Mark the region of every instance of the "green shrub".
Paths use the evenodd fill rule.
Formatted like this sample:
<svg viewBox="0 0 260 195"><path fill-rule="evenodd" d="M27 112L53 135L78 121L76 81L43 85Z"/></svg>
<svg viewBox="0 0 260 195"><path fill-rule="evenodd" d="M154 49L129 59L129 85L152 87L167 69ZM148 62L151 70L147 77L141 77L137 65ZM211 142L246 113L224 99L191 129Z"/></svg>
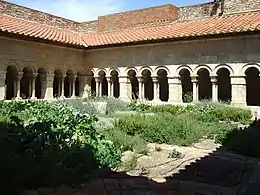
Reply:
<svg viewBox="0 0 260 195"><path fill-rule="evenodd" d="M246 123L252 119L252 112L249 110L244 109L240 108L229 107L225 106L227 107L218 107L214 108L211 112L211 114L217 118L221 121L228 121L241 122Z"/></svg>
<svg viewBox="0 0 260 195"><path fill-rule="evenodd" d="M148 142L155 143L163 143L181 145L187 146L197 141L204 136L210 135L211 130L209 125L197 119L195 115L187 114L183 114L178 116L174 116L170 114L165 113L157 114L152 116L136 115L123 117L119 119L115 122L115 130L122 131L126 134L130 136L135 136L139 135L142 139Z"/></svg>
<svg viewBox="0 0 260 195"><path fill-rule="evenodd" d="M68 106L72 107L79 112L83 114L86 113L92 116L97 114L98 112L94 105L89 102L85 102L84 100L80 99L65 99L63 100L58 100L59 105L60 104L63 104L64 106Z"/></svg>
<svg viewBox="0 0 260 195"><path fill-rule="evenodd" d="M187 103L191 103L193 100L193 92L187 92L183 94L183 102Z"/></svg>
<svg viewBox="0 0 260 195"><path fill-rule="evenodd" d="M129 135L122 131L113 128L104 132L108 139L112 140L115 145L117 148L121 148L122 151L126 151L129 150L137 152L137 153L146 154L148 153L147 142L138 135L132 136Z"/></svg>
<svg viewBox="0 0 260 195"><path fill-rule="evenodd" d="M154 112L158 112L165 113L163 112L169 113L173 115L178 115L182 113L184 113L186 108L184 106L168 105L160 105L156 106L153 106L149 109Z"/></svg>
<svg viewBox="0 0 260 195"><path fill-rule="evenodd" d="M101 134L95 131L93 124L97 119L86 114L82 114L71 107L58 103L52 104L42 101L13 101L9 102L0 102L0 106L2 107L0 125L1 130L0 135L0 154L2 159L0 163L0 174L6 179L2 189L5 190L19 189L21 187L32 188L65 183L76 182L84 179L85 175L98 168L115 167L120 160L121 154L116 148L112 141L108 140ZM8 195L14 193L8 191Z"/></svg>

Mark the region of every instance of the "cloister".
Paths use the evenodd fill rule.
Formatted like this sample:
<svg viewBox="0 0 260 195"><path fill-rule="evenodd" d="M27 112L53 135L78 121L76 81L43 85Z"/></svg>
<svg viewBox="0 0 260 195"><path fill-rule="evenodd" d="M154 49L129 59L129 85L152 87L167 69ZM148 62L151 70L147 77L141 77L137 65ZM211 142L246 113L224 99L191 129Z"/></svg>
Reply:
<svg viewBox="0 0 260 195"><path fill-rule="evenodd" d="M234 106L260 106L260 45L260 0L221 0L195 5L179 7L170 4L101 16L96 20L84 22L77 22L14 4L7 1L0 0L0 99L40 99L53 100L59 98L86 98L91 95L115 97L125 101L137 100L158 103L179 104L200 101L205 99L227 102Z"/></svg>
<svg viewBox="0 0 260 195"><path fill-rule="evenodd" d="M85 98L90 95L120 98L126 101L135 100L158 102L181 103L188 103L184 96L187 93L191 94L194 102L207 99L215 101L224 101L236 105L238 94L245 104L251 106L260 106L260 85L256 85L260 82L260 67L256 64L245 64L239 71L240 74L235 75L233 68L228 65L216 65L212 68L206 65L191 66L183 65L176 67L176 71L172 72L169 70L173 67L141 67L108 69L110 68L89 70L86 72L73 72L73 70L62 71L58 69L52 71L39 68L35 71L29 67L23 67L22 72L18 72L16 67L12 66L8 66L5 73L5 97L7 100L14 99L40 99L71 98L76 97Z"/></svg>

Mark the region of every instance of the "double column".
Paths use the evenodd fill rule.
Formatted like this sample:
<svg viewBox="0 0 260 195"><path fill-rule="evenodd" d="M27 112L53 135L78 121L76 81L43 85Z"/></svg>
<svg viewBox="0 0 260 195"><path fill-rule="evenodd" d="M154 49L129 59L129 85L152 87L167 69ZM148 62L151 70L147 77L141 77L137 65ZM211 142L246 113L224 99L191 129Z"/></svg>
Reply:
<svg viewBox="0 0 260 195"><path fill-rule="evenodd" d="M198 76L191 76L191 80L193 85L193 102L195 102L199 101L199 83ZM218 101L218 87L217 76L212 76L211 75L210 80L212 84L212 101Z"/></svg>
<svg viewBox="0 0 260 195"><path fill-rule="evenodd" d="M159 81L158 76L152 76L152 79L154 87L154 97L153 101L157 102L160 101L160 96Z"/></svg>
<svg viewBox="0 0 260 195"><path fill-rule="evenodd" d="M144 78L142 76L138 76L137 78L138 82L138 96L139 100L143 101L145 98L144 83Z"/></svg>

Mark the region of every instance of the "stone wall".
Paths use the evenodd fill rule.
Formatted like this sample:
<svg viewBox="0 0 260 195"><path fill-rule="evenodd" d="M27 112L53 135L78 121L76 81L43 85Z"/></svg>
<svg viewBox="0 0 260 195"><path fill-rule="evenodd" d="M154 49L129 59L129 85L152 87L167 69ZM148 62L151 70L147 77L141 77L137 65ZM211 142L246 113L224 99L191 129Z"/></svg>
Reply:
<svg viewBox="0 0 260 195"><path fill-rule="evenodd" d="M108 68L125 67L164 66L171 68L175 65L177 66L182 65L195 65L195 66L204 64L247 63L260 63L260 36L253 36L249 37L242 37L210 40L192 41L188 41L160 44L156 44L149 46L132 46L121 48L105 49L93 51L88 51L87 64L91 64L93 67L100 68ZM174 70L172 74L175 74Z"/></svg>
<svg viewBox="0 0 260 195"><path fill-rule="evenodd" d="M224 7L224 13L238 12L250 10L255 10L260 9L260 0L225 0Z"/></svg>
<svg viewBox="0 0 260 195"><path fill-rule="evenodd" d="M8 65L12 65L17 67L21 72L24 67L28 66L32 68L37 72L37 68L43 68L48 71L51 72L57 68L64 72L69 69L73 70L74 74L81 71L82 72L85 65L85 51L69 48L38 43L12 39L8 38L0 37L0 70L4 70Z"/></svg>
<svg viewBox="0 0 260 195"><path fill-rule="evenodd" d="M179 19L182 20L187 20L197 18L206 17L215 15L220 12L220 5L219 3L209 2L211 3L207 3L196 5L187 6L181 7L179 9Z"/></svg>
<svg viewBox="0 0 260 195"><path fill-rule="evenodd" d="M143 26L149 24L160 23L158 24L173 22L173 21L178 19L178 8L172 5L162 5L164 6L159 6L155 7L140 9L132 11L124 12L102 16L101 15L98 19L98 30L101 31L110 31L117 30L134 27Z"/></svg>

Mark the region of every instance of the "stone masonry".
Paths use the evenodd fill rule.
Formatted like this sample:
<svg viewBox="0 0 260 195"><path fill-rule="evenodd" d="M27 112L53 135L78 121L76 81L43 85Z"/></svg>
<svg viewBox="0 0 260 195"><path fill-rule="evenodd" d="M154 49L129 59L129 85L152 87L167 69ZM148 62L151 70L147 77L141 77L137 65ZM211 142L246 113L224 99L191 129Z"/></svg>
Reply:
<svg viewBox="0 0 260 195"><path fill-rule="evenodd" d="M231 100L231 104L237 106L256 105L260 104L256 102L260 97L260 89L253 84L259 82L258 78L260 71L260 37L259 33L241 35L226 37L212 37L205 39L174 41L167 41L159 43L150 43L124 46L97 48L74 48L49 44L34 40L22 40L12 36L1 33L0 40L0 71L1 75L0 84L0 99L27 98L52 99L56 97L87 97L91 91L98 96L104 95L118 97L126 101L136 98L157 103L167 102L177 104L183 103L183 93L189 92L193 93L193 101L197 101L205 98L215 100ZM81 23L54 16L0 0L0 14L37 22L46 25L79 32L100 33L152 25L163 25L173 23L178 20L185 20L206 17L215 17L219 15L248 10L259 10L260 0L234 0L216 1L198 5L182 7L176 7L172 5L167 5L101 16L95 21ZM184 77L187 72L188 77Z"/></svg>

